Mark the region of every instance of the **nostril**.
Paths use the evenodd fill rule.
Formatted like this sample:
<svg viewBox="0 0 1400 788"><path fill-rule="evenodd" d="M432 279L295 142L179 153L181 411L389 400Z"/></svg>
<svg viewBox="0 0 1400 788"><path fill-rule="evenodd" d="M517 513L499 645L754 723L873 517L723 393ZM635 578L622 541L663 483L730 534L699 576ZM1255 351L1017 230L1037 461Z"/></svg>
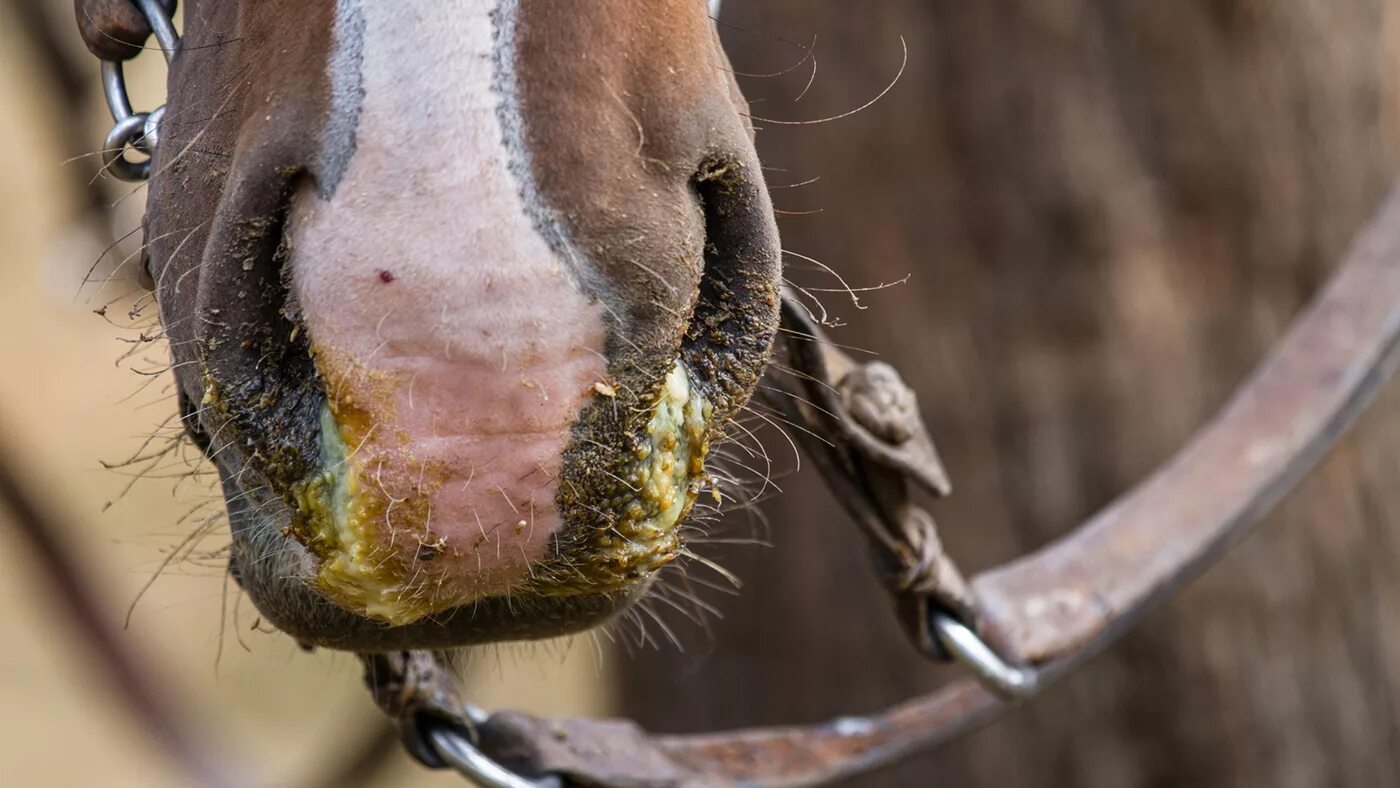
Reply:
<svg viewBox="0 0 1400 788"><path fill-rule="evenodd" d="M704 219L703 263L693 310L672 357L657 359L664 368L659 377L637 372L618 374L628 385L607 387L611 395L582 414L566 459L559 501L570 527L558 542L556 567L545 567L544 576L556 572L564 578L540 591L553 594L632 588L682 553L680 524L703 489L711 483L704 464L711 445L733 415L747 402L767 361L777 327L779 300L779 251L770 206L758 175L737 159L715 157L698 169L690 184Z"/></svg>
<svg viewBox="0 0 1400 788"><path fill-rule="evenodd" d="M741 160L715 157L703 163L693 180L693 188L704 212L705 230L704 265L696 307L682 344L682 355L715 405L717 421L724 421L746 402L768 360L776 330L779 305L780 255L767 194L760 180Z"/></svg>
<svg viewBox="0 0 1400 788"><path fill-rule="evenodd" d="M291 249L286 233L292 198L307 179L295 170L278 169L273 180L255 179L240 186L248 195L233 194L216 220L217 231L209 243L219 253L200 271L194 330L199 356L198 389L185 391L192 436L202 428L208 436L218 435L219 445L239 445L244 456L227 460L240 462L237 470L249 487L263 487L292 504L291 489L314 470L320 409L323 396L285 265ZM219 453L219 446L203 448Z"/></svg>

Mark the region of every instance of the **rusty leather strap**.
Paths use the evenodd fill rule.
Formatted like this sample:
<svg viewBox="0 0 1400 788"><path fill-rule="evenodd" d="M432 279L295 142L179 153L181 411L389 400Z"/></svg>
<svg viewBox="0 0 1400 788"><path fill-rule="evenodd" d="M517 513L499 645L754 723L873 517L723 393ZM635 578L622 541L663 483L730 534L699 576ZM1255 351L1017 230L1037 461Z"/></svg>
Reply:
<svg viewBox="0 0 1400 788"><path fill-rule="evenodd" d="M1392 193L1375 219L1354 244L1330 284L1211 423L1157 471L1074 532L1038 552L977 576L972 582L979 631L1005 659L1038 664L1042 687L1102 649L1151 607L1190 580L1249 530L1323 455L1366 406L1400 361L1400 195ZM804 727L754 729L689 736L651 736L629 722L579 719L549 722L513 712L494 715L482 727L482 750L527 774L557 774L580 786L815 785L869 771L954 738L990 720L1011 706L966 678L875 715Z"/></svg>

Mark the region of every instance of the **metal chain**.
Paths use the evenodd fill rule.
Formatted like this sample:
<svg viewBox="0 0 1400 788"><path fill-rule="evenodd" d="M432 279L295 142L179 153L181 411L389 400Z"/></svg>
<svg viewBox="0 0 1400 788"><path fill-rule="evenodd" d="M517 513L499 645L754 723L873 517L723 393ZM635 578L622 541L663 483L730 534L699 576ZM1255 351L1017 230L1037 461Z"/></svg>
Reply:
<svg viewBox="0 0 1400 788"><path fill-rule="evenodd" d="M150 112L133 112L125 81L123 63L119 60L103 59L101 66L102 83L106 101L115 123L104 140L102 156L104 168L121 180L135 182L145 181L150 177L153 156L159 142L159 130L166 110L164 104ZM181 41L171 19L158 0L131 0L145 18L155 36L168 66L176 55ZM144 159L133 161L126 156L128 149L145 155Z"/></svg>

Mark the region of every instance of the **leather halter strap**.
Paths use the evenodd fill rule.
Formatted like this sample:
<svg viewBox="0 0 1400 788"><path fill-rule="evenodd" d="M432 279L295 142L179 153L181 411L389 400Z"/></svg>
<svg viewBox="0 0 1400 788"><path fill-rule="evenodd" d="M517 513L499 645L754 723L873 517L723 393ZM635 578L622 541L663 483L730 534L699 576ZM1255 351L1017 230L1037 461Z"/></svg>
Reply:
<svg viewBox="0 0 1400 788"><path fill-rule="evenodd" d="M1069 535L1035 553L975 577L967 603L980 635L1006 660L1034 665L1042 688L1115 640L1141 615L1201 572L1248 531L1326 452L1361 413L1400 362L1400 192L1394 192L1354 244L1333 279L1215 419L1157 471ZM611 786L814 785L867 772L946 742L993 719L1014 704L968 678L868 717L844 717L816 726L752 729L684 736L651 736L630 721L582 719L544 720L510 711L484 717L473 728L480 752L521 775L562 778L566 784ZM451 710L410 701L390 711L397 717L451 723Z"/></svg>

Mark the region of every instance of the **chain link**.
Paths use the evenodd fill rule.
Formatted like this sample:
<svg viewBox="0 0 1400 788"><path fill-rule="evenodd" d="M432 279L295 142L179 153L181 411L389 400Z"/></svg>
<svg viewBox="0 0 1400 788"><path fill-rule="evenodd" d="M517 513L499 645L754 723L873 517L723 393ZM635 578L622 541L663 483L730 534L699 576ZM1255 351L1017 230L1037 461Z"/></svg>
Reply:
<svg viewBox="0 0 1400 788"><path fill-rule="evenodd" d="M151 175L152 158L159 143L159 132L165 111L164 104L151 112L134 112L126 86L123 63L119 60L103 60L101 69L103 90L114 124L104 140L102 155L104 168L121 180L136 182L147 180ZM176 55L181 42L171 19L158 0L131 0L145 18L155 36L168 66ZM144 159L134 160L127 157L128 149L144 155Z"/></svg>

